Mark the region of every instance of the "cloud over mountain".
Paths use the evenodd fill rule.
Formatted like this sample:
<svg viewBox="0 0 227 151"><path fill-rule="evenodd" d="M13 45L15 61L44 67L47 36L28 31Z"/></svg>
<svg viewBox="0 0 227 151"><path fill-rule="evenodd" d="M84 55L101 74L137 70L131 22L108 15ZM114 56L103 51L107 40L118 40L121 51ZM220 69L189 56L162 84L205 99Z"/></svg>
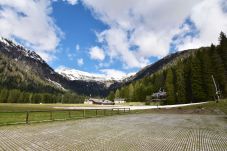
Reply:
<svg viewBox="0 0 227 151"><path fill-rule="evenodd" d="M149 63L149 58L153 56L158 57L163 57L169 53L171 49L171 44L175 45L176 49L185 49L203 46L204 45L209 45L212 41L216 41L218 34L221 30L227 31L226 21L227 19L226 8L226 4L225 0L192 0L188 1L176 0L140 0L142 1L134 0L113 0L109 1L103 0L81 0L83 4L91 10L96 18L109 26L109 28L97 34L100 43L106 46L107 52L111 59L119 59L123 62L124 66L129 68L138 67L142 67ZM187 30L181 26L188 26L187 19L188 19L195 25L195 29L188 28ZM195 34L189 34L194 30Z"/></svg>

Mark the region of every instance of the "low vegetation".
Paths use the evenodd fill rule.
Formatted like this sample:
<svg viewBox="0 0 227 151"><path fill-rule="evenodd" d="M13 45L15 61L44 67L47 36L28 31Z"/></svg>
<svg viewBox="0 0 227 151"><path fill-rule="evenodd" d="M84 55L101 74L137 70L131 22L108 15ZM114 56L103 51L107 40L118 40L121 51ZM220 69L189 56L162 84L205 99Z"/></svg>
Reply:
<svg viewBox="0 0 227 151"><path fill-rule="evenodd" d="M0 125L15 124L25 123L42 122L48 121L65 120L75 119L86 118L94 117L107 116L119 114L129 113L129 109L127 108L123 109L113 109L115 110L109 109L94 109L89 110L91 109L82 110L84 109L70 110L64 110L57 108L53 108L55 107L78 106L82 107L84 106L88 106L88 105L80 104L50 104L9 104L5 103L7 104L0 104ZM90 106L96 106L94 105L89 105Z"/></svg>

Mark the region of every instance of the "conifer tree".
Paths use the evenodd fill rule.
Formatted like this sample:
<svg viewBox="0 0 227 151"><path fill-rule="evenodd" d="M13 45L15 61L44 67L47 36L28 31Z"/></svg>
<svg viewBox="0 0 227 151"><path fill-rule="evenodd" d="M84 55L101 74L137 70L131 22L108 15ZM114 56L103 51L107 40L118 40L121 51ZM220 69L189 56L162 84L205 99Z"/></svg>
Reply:
<svg viewBox="0 0 227 151"><path fill-rule="evenodd" d="M185 79L184 66L181 61L177 66L176 69L176 95L177 103L186 103L186 84Z"/></svg>
<svg viewBox="0 0 227 151"><path fill-rule="evenodd" d="M200 51L199 50L198 55L201 61L202 73L203 88L205 92L206 96L205 100L212 100L215 94L214 85L213 86L212 75L215 73L212 73L212 69L211 58L210 58L208 53L210 50L211 49L206 50L208 49L204 49Z"/></svg>
<svg viewBox="0 0 227 151"><path fill-rule="evenodd" d="M118 88L115 93L115 98L120 98L120 92Z"/></svg>
<svg viewBox="0 0 227 151"><path fill-rule="evenodd" d="M114 98L115 95L113 91L111 91L107 98L108 100L113 101L115 97Z"/></svg>
<svg viewBox="0 0 227 151"><path fill-rule="evenodd" d="M165 84L165 88L167 93L167 104L175 104L175 94L174 81L174 77L173 72L171 68L167 69Z"/></svg>
<svg viewBox="0 0 227 151"><path fill-rule="evenodd" d="M9 93L7 102L10 103L17 103L18 98L19 100L20 95L20 91L16 89L12 89L14 90L10 90Z"/></svg>
<svg viewBox="0 0 227 151"><path fill-rule="evenodd" d="M203 88L203 84L202 73L201 63L197 55L196 55L192 58L191 67L191 82L192 92L193 102L197 102L204 101L206 100L206 96L205 92Z"/></svg>
<svg viewBox="0 0 227 151"><path fill-rule="evenodd" d="M8 97L8 90L6 89L2 89L0 95L0 102L3 103L7 103Z"/></svg>
<svg viewBox="0 0 227 151"><path fill-rule="evenodd" d="M131 101L134 101L134 89L133 84L130 84L128 89L129 93L129 98L127 98Z"/></svg>
<svg viewBox="0 0 227 151"><path fill-rule="evenodd" d="M221 57L218 52L218 48L217 48L213 46L212 46L210 50L211 61L212 63L213 69L212 67L213 71L214 77L217 83L218 87L222 92L222 96L224 93L225 97L227 93L227 89L226 85L227 85L225 74L225 69L224 64L221 58Z"/></svg>

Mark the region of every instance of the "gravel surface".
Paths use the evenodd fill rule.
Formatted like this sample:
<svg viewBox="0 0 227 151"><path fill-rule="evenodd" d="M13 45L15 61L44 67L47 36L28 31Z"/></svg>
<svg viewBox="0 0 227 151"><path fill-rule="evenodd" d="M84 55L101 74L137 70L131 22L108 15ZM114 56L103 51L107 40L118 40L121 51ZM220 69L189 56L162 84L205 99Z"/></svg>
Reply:
<svg viewBox="0 0 227 151"><path fill-rule="evenodd" d="M170 114L172 115L164 114L137 114L133 115L125 115L86 119L80 120L59 122L12 126L0 127L0 151L8 150L12 151L17 150L35 150L39 151L43 150L64 151L64 150L93 151L161 151L227 151L227 118L223 116L205 115L188 115Z"/></svg>

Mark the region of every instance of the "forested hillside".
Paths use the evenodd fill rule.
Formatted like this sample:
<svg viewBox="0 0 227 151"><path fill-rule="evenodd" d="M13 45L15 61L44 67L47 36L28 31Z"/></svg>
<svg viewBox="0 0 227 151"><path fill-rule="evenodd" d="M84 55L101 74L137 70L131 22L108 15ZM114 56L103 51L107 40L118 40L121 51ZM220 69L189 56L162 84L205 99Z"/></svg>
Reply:
<svg viewBox="0 0 227 151"><path fill-rule="evenodd" d="M12 53L9 52L10 55L15 56L15 58L12 58L4 53L3 52L4 48L3 47L4 45L2 41L0 52L0 103L55 103L59 102L68 103L76 103L84 101L84 97L77 95L77 94L64 89L59 83L43 78L33 71L35 69L30 64L24 63L27 61L23 57L29 54L29 52L23 51L22 52L23 48L15 45L12 43L12 49L10 49ZM16 53L25 53L25 55L15 54ZM43 62L41 59L37 57L38 61ZM13 50L13 48L17 48L20 50ZM35 53L32 57L34 58ZM6 41L9 43L11 41Z"/></svg>
<svg viewBox="0 0 227 151"><path fill-rule="evenodd" d="M196 50L190 51L190 55L186 57L179 57L170 63L164 66L156 72L139 80L133 82L125 86L118 89L114 92L112 91L107 98L111 99L118 98L126 98L127 101L145 101L147 96L153 95L151 93L157 92L160 88L164 88L167 92L167 100L161 103L166 104L172 104L185 103L206 101L214 99L215 93L215 89L212 80L212 74L217 82L218 87L221 91L222 97L227 97L227 40L226 35L222 32L219 39L220 43L218 46L211 45L210 47L202 48Z"/></svg>

